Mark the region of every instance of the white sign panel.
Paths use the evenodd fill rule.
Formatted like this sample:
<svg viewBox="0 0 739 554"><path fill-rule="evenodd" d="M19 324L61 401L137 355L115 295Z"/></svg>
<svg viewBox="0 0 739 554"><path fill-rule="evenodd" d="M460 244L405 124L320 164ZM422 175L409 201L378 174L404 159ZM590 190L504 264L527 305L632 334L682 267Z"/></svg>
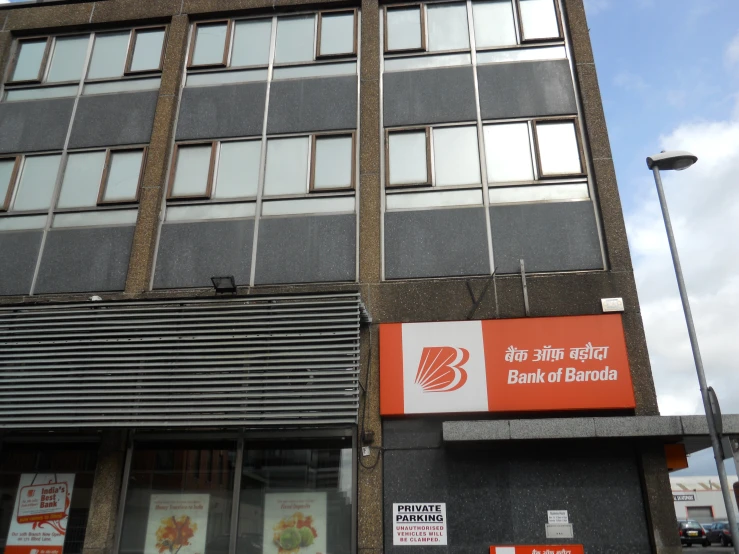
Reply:
<svg viewBox="0 0 739 554"><path fill-rule="evenodd" d="M5 550L6 554L33 554L34 552L48 554L61 554L65 539L75 474L21 474L14 509L10 524Z"/></svg>
<svg viewBox="0 0 739 554"><path fill-rule="evenodd" d="M430 545L447 545L447 532L446 509L445 503L393 503L393 544L407 546Z"/></svg>
<svg viewBox="0 0 739 554"><path fill-rule="evenodd" d="M327 524L327 501L325 492L281 492L265 494L263 537L263 554L325 554L327 550L326 534Z"/></svg>
<svg viewBox="0 0 739 554"><path fill-rule="evenodd" d="M569 523L568 513L567 510L548 510L547 512L549 524L565 524Z"/></svg>
<svg viewBox="0 0 739 554"><path fill-rule="evenodd" d="M145 543L144 554L204 554L207 534L210 495L206 494L185 494L155 494L151 495Z"/></svg>
<svg viewBox="0 0 739 554"><path fill-rule="evenodd" d="M573 538L574 534L573 531L573 524L546 524L546 538L550 539L551 538L555 539L562 538Z"/></svg>

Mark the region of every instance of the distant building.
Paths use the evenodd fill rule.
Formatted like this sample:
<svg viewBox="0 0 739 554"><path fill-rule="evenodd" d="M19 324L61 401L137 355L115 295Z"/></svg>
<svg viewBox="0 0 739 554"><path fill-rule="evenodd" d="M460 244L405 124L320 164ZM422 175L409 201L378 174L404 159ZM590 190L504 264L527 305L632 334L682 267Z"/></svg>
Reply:
<svg viewBox="0 0 739 554"><path fill-rule="evenodd" d="M717 476L698 476L696 477L670 477L676 516L678 520L691 519L703 523L727 520L727 515ZM739 481L736 476L729 476L730 487ZM735 512L737 511L736 497L732 494L733 503Z"/></svg>

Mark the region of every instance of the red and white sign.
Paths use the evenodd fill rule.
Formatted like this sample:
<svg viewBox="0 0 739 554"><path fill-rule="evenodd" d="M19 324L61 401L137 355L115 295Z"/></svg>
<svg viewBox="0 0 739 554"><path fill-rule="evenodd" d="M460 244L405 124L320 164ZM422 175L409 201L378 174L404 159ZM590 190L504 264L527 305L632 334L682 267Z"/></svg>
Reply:
<svg viewBox="0 0 739 554"><path fill-rule="evenodd" d="M21 474L16 501L5 548L5 554L61 554L65 538L75 474Z"/></svg>
<svg viewBox="0 0 739 554"><path fill-rule="evenodd" d="M636 407L620 313L603 315L452 322L381 324L380 329L380 383L382 415L470 412L527 412L573 410L627 409Z"/></svg>
<svg viewBox="0 0 739 554"><path fill-rule="evenodd" d="M490 554L584 554L584 549L582 545L518 545L514 546L490 546Z"/></svg>

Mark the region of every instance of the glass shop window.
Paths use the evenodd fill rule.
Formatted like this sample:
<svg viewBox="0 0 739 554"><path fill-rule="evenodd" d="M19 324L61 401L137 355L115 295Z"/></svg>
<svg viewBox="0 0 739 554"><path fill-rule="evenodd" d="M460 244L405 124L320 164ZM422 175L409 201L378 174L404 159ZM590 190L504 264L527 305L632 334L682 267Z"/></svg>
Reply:
<svg viewBox="0 0 739 554"><path fill-rule="evenodd" d="M236 453L236 442L222 442L164 448L148 443L140 443L134 447L125 505L122 533L120 539L119 554L159 552L163 554L176 554L182 548L191 553L208 554L228 554L229 547Z"/></svg>
<svg viewBox="0 0 739 554"><path fill-rule="evenodd" d="M175 553L227 554L231 540L236 539L236 552L243 554L323 553L348 554L351 550L354 478L351 441L342 439L319 441L293 439L287 444L246 442L240 454L236 443L231 441L179 444L170 448L143 441L134 447L119 550L119 554L142 554L146 552ZM235 490L235 475L240 475L241 486Z"/></svg>
<svg viewBox="0 0 739 554"><path fill-rule="evenodd" d="M44 444L24 445L5 443L0 458L0 552L12 545L38 546L41 552L44 546L62 547L64 554L77 554L82 552L89 512L98 445L94 443L78 445L66 444ZM35 527L35 531L43 531L51 536L50 542L34 544L19 541L19 537ZM27 516L28 522L19 524L19 494L23 497L30 513L35 512L40 519L42 515L53 516L45 521L34 519L33 515ZM50 501L41 502L42 495L53 497Z"/></svg>

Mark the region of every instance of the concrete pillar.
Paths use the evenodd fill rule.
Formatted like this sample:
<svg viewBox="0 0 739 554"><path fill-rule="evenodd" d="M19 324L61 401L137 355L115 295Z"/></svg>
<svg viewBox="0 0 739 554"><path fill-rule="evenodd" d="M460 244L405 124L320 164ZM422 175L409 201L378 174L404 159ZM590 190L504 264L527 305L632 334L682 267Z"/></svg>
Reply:
<svg viewBox="0 0 739 554"><path fill-rule="evenodd" d="M639 454L643 481L645 504L645 509L647 513L647 521L651 528L654 550L655 554L677 554L683 551L677 531L677 524L664 449L664 445L660 442L645 443L641 448Z"/></svg>
<svg viewBox="0 0 739 554"><path fill-rule="evenodd" d="M109 554L113 551L115 530L121 491L126 452L126 433L122 431L107 431L103 433L99 449L93 484L89 513L83 549L83 554Z"/></svg>

